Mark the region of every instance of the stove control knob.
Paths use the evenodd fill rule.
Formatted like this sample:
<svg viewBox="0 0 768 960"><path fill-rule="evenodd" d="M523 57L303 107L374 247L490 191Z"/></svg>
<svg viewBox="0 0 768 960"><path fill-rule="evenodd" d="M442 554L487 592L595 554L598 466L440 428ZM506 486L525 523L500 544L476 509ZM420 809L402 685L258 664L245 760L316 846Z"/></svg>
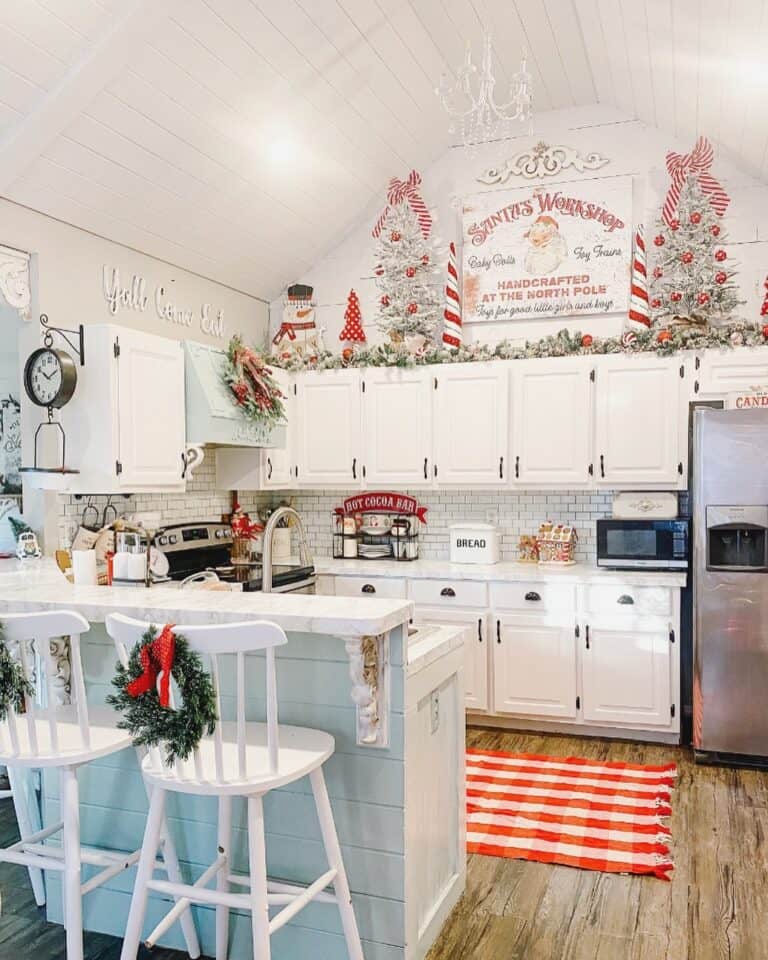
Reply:
<svg viewBox="0 0 768 960"><path fill-rule="evenodd" d="M163 536L159 537L159 544L161 545L165 545L168 543L168 539L166 536Z"/></svg>
<svg viewBox="0 0 768 960"><path fill-rule="evenodd" d="M168 543L173 544L177 543L178 539L176 535L170 535L168 538Z"/></svg>

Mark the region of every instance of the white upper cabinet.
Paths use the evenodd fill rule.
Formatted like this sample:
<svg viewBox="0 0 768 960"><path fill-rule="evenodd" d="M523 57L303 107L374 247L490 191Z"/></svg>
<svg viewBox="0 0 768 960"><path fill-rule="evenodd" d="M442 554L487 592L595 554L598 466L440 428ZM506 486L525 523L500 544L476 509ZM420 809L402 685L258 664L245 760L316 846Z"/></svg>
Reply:
<svg viewBox="0 0 768 960"><path fill-rule="evenodd" d="M681 359L659 357L649 353L632 356L614 355L600 357L596 365L595 428L595 479L607 483L676 484L681 480L678 429L680 410Z"/></svg>
<svg viewBox="0 0 768 960"><path fill-rule="evenodd" d="M535 359L516 362L512 368L512 406L511 477L519 484L583 484L589 480L591 460L591 363L589 358L561 358L549 360Z"/></svg>
<svg viewBox="0 0 768 960"><path fill-rule="evenodd" d="M181 342L122 328L116 338L117 384L119 427L119 483L126 489L182 485L182 454L185 448L186 421L185 414L183 346Z"/></svg>
<svg viewBox="0 0 768 960"><path fill-rule="evenodd" d="M484 363L450 364L431 367L438 387L435 393L435 447L433 475L437 485L484 485L505 486L509 470L508 403L509 364L499 361Z"/></svg>
<svg viewBox="0 0 768 960"><path fill-rule="evenodd" d="M360 485L362 480L361 408L362 397L360 371L354 369L302 373L297 376L296 479L300 487L342 487L353 488Z"/></svg>
<svg viewBox="0 0 768 960"><path fill-rule="evenodd" d="M414 369L372 368L362 371L363 415L363 479L368 486L424 486L432 483L432 406L433 378L429 369L423 367Z"/></svg>
<svg viewBox="0 0 768 960"><path fill-rule="evenodd" d="M723 397L729 393L751 390L757 388L768 389L768 347L706 350L697 359L694 372L695 382L699 387L694 391L698 397Z"/></svg>
<svg viewBox="0 0 768 960"><path fill-rule="evenodd" d="M295 460L296 408L293 379L290 374L280 368L273 368L272 375L284 396L283 402L286 418L285 446L260 450L262 472L261 477L261 486L265 489L284 489L293 485Z"/></svg>

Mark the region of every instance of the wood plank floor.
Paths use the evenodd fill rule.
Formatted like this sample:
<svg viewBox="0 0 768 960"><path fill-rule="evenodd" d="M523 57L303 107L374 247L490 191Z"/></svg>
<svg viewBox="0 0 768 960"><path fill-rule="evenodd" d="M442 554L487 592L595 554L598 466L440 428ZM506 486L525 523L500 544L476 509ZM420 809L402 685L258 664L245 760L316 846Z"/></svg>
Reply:
<svg viewBox="0 0 768 960"><path fill-rule="evenodd" d="M476 856L469 857L468 888L427 960L743 960L768 960L768 773L694 766L690 751L668 747L474 729L468 732L468 744L483 748L654 764L675 761L679 767L678 786L674 792L672 824L675 867L671 884L649 877L625 877L528 862ZM63 928L46 922L43 912L36 909L24 869L1 864L0 960L64 960ZM119 960L120 941L109 936L85 934L85 960ZM6 846L18 838L11 801L0 801L0 845ZM140 957L155 960L180 960L187 955L162 949L142 951Z"/></svg>
<svg viewBox="0 0 768 960"><path fill-rule="evenodd" d="M768 773L694 765L691 751L680 748L477 729L468 730L468 745L482 748L653 764L678 763L678 784L672 795L672 848L675 867L670 884L651 877L612 875L559 866L473 855L469 860L467 888L427 960L725 960L767 960L768 951Z"/></svg>

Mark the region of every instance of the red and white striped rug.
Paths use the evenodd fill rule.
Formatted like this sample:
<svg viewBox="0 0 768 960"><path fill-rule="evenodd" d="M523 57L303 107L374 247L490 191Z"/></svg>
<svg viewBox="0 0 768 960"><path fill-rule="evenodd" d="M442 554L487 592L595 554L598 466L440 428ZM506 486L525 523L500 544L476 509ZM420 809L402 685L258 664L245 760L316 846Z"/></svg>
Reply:
<svg viewBox="0 0 768 960"><path fill-rule="evenodd" d="M673 864L669 854L670 829L662 819L671 815L670 798L676 775L676 765L648 766L614 762L603 763L581 758L521 754L467 749L467 849L472 853L561 864L599 871L653 875L668 880Z"/></svg>

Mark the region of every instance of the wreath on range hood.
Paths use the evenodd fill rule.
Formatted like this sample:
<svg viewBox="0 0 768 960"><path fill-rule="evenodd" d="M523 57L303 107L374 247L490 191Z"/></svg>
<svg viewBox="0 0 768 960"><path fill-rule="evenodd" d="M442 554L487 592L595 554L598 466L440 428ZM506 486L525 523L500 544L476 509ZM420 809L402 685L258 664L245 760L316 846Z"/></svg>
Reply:
<svg viewBox="0 0 768 960"><path fill-rule="evenodd" d="M238 334L231 338L226 351L221 379L244 416L248 421L267 426L276 426L285 420L285 412L283 404L284 395L273 376L272 371L261 354L247 346Z"/></svg>

